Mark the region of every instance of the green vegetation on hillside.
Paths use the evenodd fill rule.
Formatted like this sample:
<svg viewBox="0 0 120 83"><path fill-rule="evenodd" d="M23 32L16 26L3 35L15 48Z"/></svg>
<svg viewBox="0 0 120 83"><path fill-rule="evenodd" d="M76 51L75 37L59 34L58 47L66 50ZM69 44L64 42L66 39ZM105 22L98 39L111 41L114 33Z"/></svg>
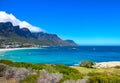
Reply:
<svg viewBox="0 0 120 83"><path fill-rule="evenodd" d="M27 80L27 83L31 83L32 82L30 81L34 81L32 83L35 83L34 82L37 78L39 75L38 76L39 72L38 74L39 70L43 70L44 69L50 73L54 73L59 72L63 74L63 78L65 78L61 80L61 82L65 80L73 79L74 80L80 79L85 75L82 74L77 70L73 68L68 67L70 66L62 65L58 65L44 64L33 64L22 62L14 62L7 60L0 60L0 63L6 64L13 67L24 67L30 69L31 69L36 72L37 72L37 74L29 76L24 80L23 79L22 83L26 83Z"/></svg>
<svg viewBox="0 0 120 83"><path fill-rule="evenodd" d="M52 75L54 80L54 77L56 80L56 78L60 79L55 81L58 81L60 80L61 83L66 83L65 81L68 80L67 83L71 83L78 82L82 79L83 79L82 81L84 80L84 77L87 77L87 81L82 82L84 83L119 83L120 81L120 67L112 68L91 68L76 66L70 66L70 67L65 65L61 65L45 64L34 64L22 62L14 62L7 60L0 60L0 63L8 65L11 67L23 68L24 66L24 68L32 70L33 73L35 73L28 76L23 80L21 80L21 83L36 83L38 80L39 77L39 82L38 83L42 81L44 77L44 76L49 79L52 79L51 77ZM0 70L1 72L4 68L3 69L1 65ZM43 78L40 78L42 76L43 74ZM43 71L44 70L46 71Z"/></svg>
<svg viewBox="0 0 120 83"><path fill-rule="evenodd" d="M120 68L119 67L115 68L117 67L113 68L90 68L75 66L71 66L71 68L77 69L79 72L87 76L89 76L88 81L88 83L119 83L120 81L120 77L119 79L120 75Z"/></svg>

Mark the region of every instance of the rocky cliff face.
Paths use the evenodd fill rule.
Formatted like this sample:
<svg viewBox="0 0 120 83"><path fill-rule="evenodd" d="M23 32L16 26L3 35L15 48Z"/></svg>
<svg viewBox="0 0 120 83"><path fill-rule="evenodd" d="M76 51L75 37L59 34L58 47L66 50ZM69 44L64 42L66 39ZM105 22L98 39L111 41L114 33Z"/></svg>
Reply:
<svg viewBox="0 0 120 83"><path fill-rule="evenodd" d="M30 32L30 30L26 28L19 29L21 28L18 26L13 26L12 23L8 22L4 23L0 23L0 41L3 40L13 42L20 42L35 44L40 45L55 46L76 46L77 44L73 42L65 41L61 39L55 34L51 34L42 32L34 33Z"/></svg>

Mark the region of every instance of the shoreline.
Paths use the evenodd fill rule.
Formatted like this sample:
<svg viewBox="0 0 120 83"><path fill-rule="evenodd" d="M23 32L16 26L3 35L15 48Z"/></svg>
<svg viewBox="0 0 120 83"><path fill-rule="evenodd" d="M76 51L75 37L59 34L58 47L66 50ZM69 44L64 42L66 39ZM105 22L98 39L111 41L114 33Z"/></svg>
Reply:
<svg viewBox="0 0 120 83"><path fill-rule="evenodd" d="M40 49L37 47L27 47L25 48L0 48L0 52L4 52L9 51L18 50L31 49Z"/></svg>
<svg viewBox="0 0 120 83"><path fill-rule="evenodd" d="M120 66L120 61L107 61L105 62L95 62L95 64L91 67L96 68L113 68L119 66ZM79 64L74 64L76 65L71 65L74 67L80 67Z"/></svg>
<svg viewBox="0 0 120 83"><path fill-rule="evenodd" d="M106 62L95 62L95 65L92 67L97 68L110 68L118 66L120 66L120 61L108 61ZM26 47L22 48L0 48L0 52L12 51L17 50L31 49L40 49L42 47ZM76 65L72 65L74 66L78 66L80 64L74 64Z"/></svg>
<svg viewBox="0 0 120 83"><path fill-rule="evenodd" d="M110 61L106 62L102 62L94 63L96 64L92 67L99 68L112 68L118 66L120 66L120 61Z"/></svg>

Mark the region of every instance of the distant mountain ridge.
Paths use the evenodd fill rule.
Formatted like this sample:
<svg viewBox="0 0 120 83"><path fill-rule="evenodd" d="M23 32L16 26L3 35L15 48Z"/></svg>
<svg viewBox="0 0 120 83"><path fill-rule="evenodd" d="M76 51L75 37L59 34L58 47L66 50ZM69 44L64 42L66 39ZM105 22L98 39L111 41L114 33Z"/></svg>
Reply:
<svg viewBox="0 0 120 83"><path fill-rule="evenodd" d="M77 45L73 40L64 40L67 42Z"/></svg>
<svg viewBox="0 0 120 83"><path fill-rule="evenodd" d="M75 42L65 41L60 38L55 34L52 34L41 32L32 33L28 28L24 27L25 28L21 28L18 26L12 26L14 25L10 22L0 22L0 43L2 44L4 42L8 43L9 41L9 43L12 42L27 43L35 45L39 45L54 46L77 46L77 44Z"/></svg>

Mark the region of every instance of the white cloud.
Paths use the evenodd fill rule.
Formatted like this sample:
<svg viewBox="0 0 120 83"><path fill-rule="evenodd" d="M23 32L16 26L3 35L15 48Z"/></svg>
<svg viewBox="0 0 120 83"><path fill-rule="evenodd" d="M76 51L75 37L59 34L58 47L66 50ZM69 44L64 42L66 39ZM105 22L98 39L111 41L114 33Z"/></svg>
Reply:
<svg viewBox="0 0 120 83"><path fill-rule="evenodd" d="M32 25L25 21L23 21L19 23L20 27L22 28L27 27L30 31L35 32L39 32L43 30L38 27Z"/></svg>
<svg viewBox="0 0 120 83"><path fill-rule="evenodd" d="M7 14L6 12L2 11L0 11L0 22L10 22L14 25L12 26L16 26L19 25L21 29L22 28L27 28L32 32L39 32L43 31L41 28L34 26L25 21L21 21L18 19L12 14Z"/></svg>

